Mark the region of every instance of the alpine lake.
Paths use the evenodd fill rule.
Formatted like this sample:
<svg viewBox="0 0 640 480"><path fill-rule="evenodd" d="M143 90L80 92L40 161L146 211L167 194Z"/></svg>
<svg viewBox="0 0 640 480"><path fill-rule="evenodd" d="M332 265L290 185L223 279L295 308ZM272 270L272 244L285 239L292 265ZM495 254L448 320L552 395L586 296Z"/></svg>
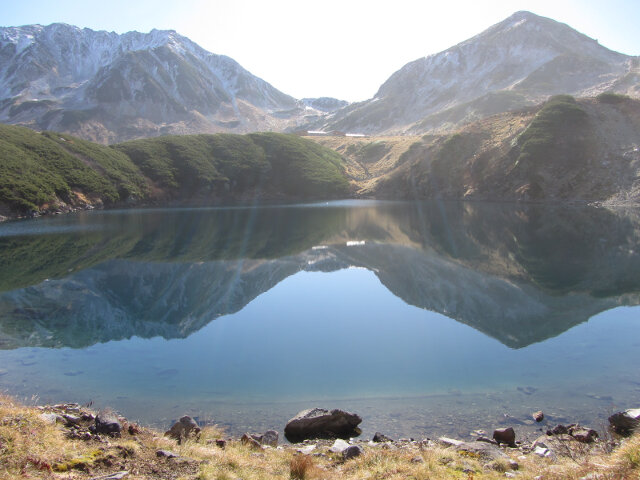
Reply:
<svg viewBox="0 0 640 480"><path fill-rule="evenodd" d="M73 402L114 409L131 420L162 428L185 414L226 427L229 436L275 429L281 433L288 419L307 407L340 408L360 414L364 439L379 431L393 438L448 436L469 439L479 431L513 425L519 438L534 437L558 423L580 423L602 432L610 413L640 404L640 210L483 203L337 201L313 204L217 208L149 209L83 212L0 224L0 391L30 404ZM536 425L530 414L543 410L546 420Z"/></svg>

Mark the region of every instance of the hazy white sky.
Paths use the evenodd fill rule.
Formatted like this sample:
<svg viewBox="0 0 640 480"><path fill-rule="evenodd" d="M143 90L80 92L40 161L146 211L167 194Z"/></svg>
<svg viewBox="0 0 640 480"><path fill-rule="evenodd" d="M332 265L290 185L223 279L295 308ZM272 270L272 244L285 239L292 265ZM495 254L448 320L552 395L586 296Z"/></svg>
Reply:
<svg viewBox="0 0 640 480"><path fill-rule="evenodd" d="M79 26L122 33L133 30L147 32L154 28L175 30L212 52L231 56L244 67L282 91L297 98L328 96L354 101L370 98L390 75L409 61L441 51L478 33L519 10L527 10L565 23L599 41L603 46L631 55L640 55L640 0L382 0L325 0L321 2L307 2L303 0L188 0L174 1L152 0L0 0L0 26L14 26L35 23L46 24L63 22Z"/></svg>

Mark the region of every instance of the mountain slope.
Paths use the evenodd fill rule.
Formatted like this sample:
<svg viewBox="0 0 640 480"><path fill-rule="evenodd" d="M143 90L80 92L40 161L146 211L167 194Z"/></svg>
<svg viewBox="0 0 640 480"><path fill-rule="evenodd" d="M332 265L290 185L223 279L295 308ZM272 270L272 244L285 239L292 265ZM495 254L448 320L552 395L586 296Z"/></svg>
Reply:
<svg viewBox="0 0 640 480"><path fill-rule="evenodd" d="M127 142L110 147L89 142L69 135L52 132L37 133L27 128L0 124L0 214L13 216L30 212L67 210L76 207L135 205L159 202L205 204L268 198L329 198L348 195L349 187L340 156L331 150L297 136L273 133L260 133L245 135L226 134L182 136L166 136Z"/></svg>
<svg viewBox="0 0 640 480"><path fill-rule="evenodd" d="M327 130L357 131L374 134L387 133L420 133L458 126L462 123L519 107L536 104L555 94L594 95L610 90L640 96L640 72L637 59L607 49L588 37L561 23L526 12L518 12L476 36L440 53L419 59L406 65L390 77L371 100L351 105L336 113L324 126Z"/></svg>
<svg viewBox="0 0 640 480"><path fill-rule="evenodd" d="M417 141L407 152L401 165L378 180L370 193L375 196L398 198L436 198L549 202L600 202L614 204L637 204L640 200L640 101L614 94L602 94L594 99L578 99L564 95L553 97L542 106L498 115L466 126L453 135L427 135Z"/></svg>
<svg viewBox="0 0 640 480"><path fill-rule="evenodd" d="M305 110L296 100L251 74L230 58L208 52L176 32L154 30L147 34L132 32L121 35L60 24L53 24L45 27L38 25L0 28L0 121L77 134L85 138L102 142L110 142L169 133L209 133L221 131L245 132L259 130L284 130Z"/></svg>

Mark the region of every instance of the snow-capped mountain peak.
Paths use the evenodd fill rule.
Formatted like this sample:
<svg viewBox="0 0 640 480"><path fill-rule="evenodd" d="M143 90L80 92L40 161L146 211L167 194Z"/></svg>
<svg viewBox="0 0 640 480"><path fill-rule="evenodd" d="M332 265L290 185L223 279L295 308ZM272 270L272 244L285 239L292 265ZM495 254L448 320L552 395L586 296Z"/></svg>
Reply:
<svg viewBox="0 0 640 480"><path fill-rule="evenodd" d="M71 132L99 141L109 141L167 133L181 133L285 129L303 108L298 102L250 73L229 57L209 52L173 30L153 30L149 33L129 32L124 34L80 28L61 23L46 26L36 25L0 28L0 121ZM86 133L90 124L93 134Z"/></svg>

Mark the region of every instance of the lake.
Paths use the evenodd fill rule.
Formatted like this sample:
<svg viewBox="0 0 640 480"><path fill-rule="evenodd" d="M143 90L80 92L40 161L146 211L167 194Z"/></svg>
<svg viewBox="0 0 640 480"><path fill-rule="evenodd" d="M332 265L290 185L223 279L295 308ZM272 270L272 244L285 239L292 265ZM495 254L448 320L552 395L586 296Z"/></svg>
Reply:
<svg viewBox="0 0 640 480"><path fill-rule="evenodd" d="M282 433L285 423L301 409L316 407L348 409L360 414L365 439L378 430L394 438L445 435L469 439L475 430L513 425L519 437L533 438L549 425L579 422L601 431L612 411L638 406L640 378L640 210L634 209L430 202L337 201L317 204L252 207L94 211L0 224L0 390L28 403L93 402L94 408L111 407L130 419L161 428L185 414L225 426L230 435L273 428ZM543 409L548 420L535 425L530 413Z"/></svg>

